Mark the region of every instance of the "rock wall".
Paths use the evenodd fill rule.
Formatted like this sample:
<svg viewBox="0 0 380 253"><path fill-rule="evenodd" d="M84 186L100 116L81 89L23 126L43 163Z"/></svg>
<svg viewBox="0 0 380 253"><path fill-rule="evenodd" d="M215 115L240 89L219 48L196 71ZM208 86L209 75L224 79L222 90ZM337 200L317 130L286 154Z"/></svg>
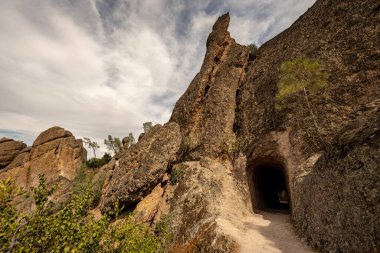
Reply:
<svg viewBox="0 0 380 253"><path fill-rule="evenodd" d="M296 177L294 181L293 217L296 227L300 234L305 236L311 245L318 249L328 252L378 252L380 239L380 171L379 167L380 159L380 99L364 107L361 115L341 129L335 136L331 144L326 151L314 164L311 170L305 170Z"/></svg>
<svg viewBox="0 0 380 253"><path fill-rule="evenodd" d="M227 13L219 18L213 27L213 30L209 36L207 42L207 50L203 64L200 71L193 80L186 91L176 104L169 122L174 122L178 123L181 129L181 134L186 137L184 140L187 149L186 152L190 159L198 159L203 156L217 157L234 142L235 138L233 127L235 116L235 100L237 88L240 82L244 77L245 73L245 69L248 63L249 51L247 47L237 44L231 37L227 30L230 18Z"/></svg>
<svg viewBox="0 0 380 253"><path fill-rule="evenodd" d="M101 199L100 208L102 212L107 212L112 208L116 201L127 208L131 208L139 202L150 193L156 186L162 182L163 178L167 171L167 167L174 161L176 153L179 149L181 141L180 131L178 125L174 123L170 123L163 126L157 125L136 144L127 149L118 162L118 165L114 168L112 176L105 192Z"/></svg>

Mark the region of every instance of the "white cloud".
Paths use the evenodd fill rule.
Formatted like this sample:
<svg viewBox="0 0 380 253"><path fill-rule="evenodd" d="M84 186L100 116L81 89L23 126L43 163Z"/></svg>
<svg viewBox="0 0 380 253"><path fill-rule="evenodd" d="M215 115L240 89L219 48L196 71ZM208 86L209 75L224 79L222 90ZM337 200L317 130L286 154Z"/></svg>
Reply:
<svg viewBox="0 0 380 253"><path fill-rule="evenodd" d="M108 133L122 138L132 131L135 135L142 131L142 122L149 121L163 123L168 120L175 102L184 91L200 67L203 60L207 36L218 16L227 11L231 13L231 33L238 43L247 44L253 42L260 44L287 27L312 4L314 0L303 1L299 0L275 1L252 0L236 1L155 0L143 1L134 0L124 1L81 0L75 1L37 0L32 1L16 0L1 0L0 5L0 119L0 129L40 132L54 125L59 125L71 131L78 137L88 136L101 143Z"/></svg>

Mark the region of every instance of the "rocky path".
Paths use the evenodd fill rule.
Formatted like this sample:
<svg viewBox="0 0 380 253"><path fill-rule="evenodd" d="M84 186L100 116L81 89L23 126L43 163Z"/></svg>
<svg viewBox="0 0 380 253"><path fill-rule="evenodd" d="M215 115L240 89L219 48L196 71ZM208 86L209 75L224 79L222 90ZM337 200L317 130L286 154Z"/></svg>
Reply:
<svg viewBox="0 0 380 253"><path fill-rule="evenodd" d="M276 213L263 212L260 214L254 214L244 220L245 227L242 231L235 228L228 229L227 226L223 226L235 239L240 245L241 253L314 253L311 249L297 237L290 222L290 214Z"/></svg>

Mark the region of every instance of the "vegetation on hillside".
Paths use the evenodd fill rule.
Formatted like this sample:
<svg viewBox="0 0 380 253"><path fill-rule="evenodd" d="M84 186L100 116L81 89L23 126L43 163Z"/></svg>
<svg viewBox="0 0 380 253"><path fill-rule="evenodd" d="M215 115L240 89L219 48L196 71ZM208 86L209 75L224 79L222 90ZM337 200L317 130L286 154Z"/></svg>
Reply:
<svg viewBox="0 0 380 253"><path fill-rule="evenodd" d="M143 129L145 134L149 133L153 127L153 126L152 122L147 122L143 123Z"/></svg>
<svg viewBox="0 0 380 253"><path fill-rule="evenodd" d="M255 44L253 43L249 45L248 44L249 51L250 49L249 57L251 60L255 59L257 54L258 48L259 47Z"/></svg>
<svg viewBox="0 0 380 253"><path fill-rule="evenodd" d="M39 175L39 185L33 189L33 196L36 210L29 214L19 213L12 205L12 199L21 193L14 185L11 179L0 181L0 252L133 252L165 252L170 239L167 223L162 223L153 230L145 225L138 222L132 216L122 219L117 218L120 210L117 204L115 210L97 220L90 212L90 204L94 194L88 185L83 186L81 190L73 195L72 199L57 212L53 213L53 204L48 198L56 189L47 187L45 176ZM111 224L111 217L116 217L116 221Z"/></svg>

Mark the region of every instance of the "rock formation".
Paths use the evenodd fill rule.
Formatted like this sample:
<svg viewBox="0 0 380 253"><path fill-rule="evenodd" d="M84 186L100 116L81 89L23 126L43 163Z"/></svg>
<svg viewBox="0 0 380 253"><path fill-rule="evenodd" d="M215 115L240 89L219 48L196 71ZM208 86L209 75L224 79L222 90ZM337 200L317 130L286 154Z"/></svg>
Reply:
<svg viewBox="0 0 380 253"><path fill-rule="evenodd" d="M253 56L248 47L237 44L227 31L230 16L226 13L217 20L207 41L207 51L201 69L175 107L169 123L144 136L135 146L122 155L102 198L101 207L103 211L108 211L116 200L130 208L135 208L140 211L147 207L144 218L155 222L162 214L169 213L171 218L176 252L239 252L239 244L233 231L245 230L244 218L251 213L276 208L282 205L277 195L279 191L287 193L290 210L297 231L312 245L322 251L341 252L379 252L380 214L379 187L379 104L376 100L380 97L379 82L380 51L379 4L375 0L357 1L345 1L319 0L288 29L263 45ZM276 98L281 77L281 64L298 58L311 59L319 64L327 77L327 90L309 94L305 91L296 92L286 98L284 107L276 108Z"/></svg>
<svg viewBox="0 0 380 253"><path fill-rule="evenodd" d="M26 190L38 184L38 176L41 172L45 175L48 184L58 183L62 183L60 189L55 195L62 195L68 185L67 183L73 180L80 166L86 159L86 151L83 147L81 140L77 140L70 132L59 127L52 127L39 135L31 147L23 148L19 153L11 162L7 167L0 171L0 179L4 179L9 177L13 178L17 186ZM28 206L21 208L28 211Z"/></svg>
<svg viewBox="0 0 380 253"><path fill-rule="evenodd" d="M117 168L115 168L106 193L101 200L100 207L103 212L109 211L117 200L127 208L136 204L149 194L157 184L161 182L166 172L166 168L172 163L179 148L181 142L181 138L178 125L173 122L164 126L157 125L136 144L127 149L125 154L119 159Z"/></svg>
<svg viewBox="0 0 380 253"><path fill-rule="evenodd" d="M26 144L23 143L19 141L15 141L11 139L5 137L0 139L0 169L2 169L12 162L13 159L25 148L26 148Z"/></svg>
<svg viewBox="0 0 380 253"><path fill-rule="evenodd" d="M174 243L172 252L240 252L242 244L239 232L248 229L244 219L252 214L275 209L288 208L297 232L312 246L323 252L380 252L380 172L379 168L380 118L380 50L380 5L376 0L354 1L319 0L289 28L263 45L253 54L248 47L237 44L228 32L229 14L225 14L217 20L207 41L207 50L202 67L176 105L168 123L156 126L148 133L141 136L136 144L124 150L100 171L96 178L104 184L99 208L103 213L111 210L116 202L136 212L137 217L148 223L154 223L169 213ZM62 128L55 127L41 133L31 148L7 139L0 140L0 178L13 177L18 185L26 188L36 185L38 173L44 172L50 182L70 182L86 156L81 141ZM285 76L283 64L295 59L312 60L326 78L326 89L310 92L305 89L289 93L280 108L277 103L281 80Z"/></svg>

